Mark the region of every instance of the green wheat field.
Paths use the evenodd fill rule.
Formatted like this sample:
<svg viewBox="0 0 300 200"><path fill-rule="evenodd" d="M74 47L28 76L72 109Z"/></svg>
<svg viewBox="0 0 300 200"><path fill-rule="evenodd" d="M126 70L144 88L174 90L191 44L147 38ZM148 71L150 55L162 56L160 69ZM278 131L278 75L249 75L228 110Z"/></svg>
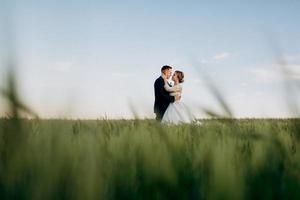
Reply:
<svg viewBox="0 0 300 200"><path fill-rule="evenodd" d="M300 199L300 120L296 119L245 119L241 120L229 119L219 119L203 120L201 125L190 125L170 126L162 125L153 120L53 120L2 118L0 123L0 199Z"/></svg>

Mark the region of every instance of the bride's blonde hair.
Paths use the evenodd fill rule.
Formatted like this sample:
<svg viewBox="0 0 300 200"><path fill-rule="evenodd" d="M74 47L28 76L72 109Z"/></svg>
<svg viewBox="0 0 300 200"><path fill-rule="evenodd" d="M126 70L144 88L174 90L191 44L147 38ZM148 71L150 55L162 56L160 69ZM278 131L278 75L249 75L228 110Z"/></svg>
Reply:
<svg viewBox="0 0 300 200"><path fill-rule="evenodd" d="M183 83L184 81L184 73L181 71L176 70L175 72L178 78L179 82L179 83Z"/></svg>

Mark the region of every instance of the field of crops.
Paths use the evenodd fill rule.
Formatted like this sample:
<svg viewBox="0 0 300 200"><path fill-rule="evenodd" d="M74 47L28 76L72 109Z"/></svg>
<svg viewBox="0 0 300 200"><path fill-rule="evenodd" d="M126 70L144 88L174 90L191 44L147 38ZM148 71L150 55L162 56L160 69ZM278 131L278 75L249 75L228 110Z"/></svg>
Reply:
<svg viewBox="0 0 300 200"><path fill-rule="evenodd" d="M153 120L96 120L92 121L66 120L26 120L3 118L0 122L0 199L7 199L300 199L300 119L253 119L233 120L229 119L203 120L202 125L188 125L172 126L162 125Z"/></svg>

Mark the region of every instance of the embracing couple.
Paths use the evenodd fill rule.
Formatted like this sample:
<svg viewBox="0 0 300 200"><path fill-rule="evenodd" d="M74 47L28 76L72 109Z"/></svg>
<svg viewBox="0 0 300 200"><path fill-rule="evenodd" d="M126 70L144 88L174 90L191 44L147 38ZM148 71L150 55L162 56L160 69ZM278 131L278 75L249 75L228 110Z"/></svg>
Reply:
<svg viewBox="0 0 300 200"><path fill-rule="evenodd" d="M193 116L189 110L183 102L181 102L182 88L182 84L184 81L184 73L181 71L175 71L172 76L172 67L167 65L166 65L161 68L161 77L157 78L154 84L155 99L154 106L154 112L156 115L156 120L166 123L178 124L183 123L189 123L193 122L195 118ZM173 84L170 83L169 80L171 77Z"/></svg>

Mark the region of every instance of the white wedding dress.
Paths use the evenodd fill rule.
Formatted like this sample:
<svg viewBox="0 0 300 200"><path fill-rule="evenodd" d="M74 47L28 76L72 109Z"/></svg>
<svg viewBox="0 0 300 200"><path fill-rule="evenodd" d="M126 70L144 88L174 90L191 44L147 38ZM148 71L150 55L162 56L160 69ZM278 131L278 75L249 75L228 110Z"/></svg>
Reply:
<svg viewBox="0 0 300 200"><path fill-rule="evenodd" d="M173 102L175 103L170 103L166 111L163 116L162 121L162 123L172 124L191 123L195 121L195 118L188 107L182 102L180 100L178 101ZM182 92L182 88L181 84L173 85L175 86L170 86L167 84L164 85L165 89L169 92L171 96L176 96L177 94L181 96Z"/></svg>

